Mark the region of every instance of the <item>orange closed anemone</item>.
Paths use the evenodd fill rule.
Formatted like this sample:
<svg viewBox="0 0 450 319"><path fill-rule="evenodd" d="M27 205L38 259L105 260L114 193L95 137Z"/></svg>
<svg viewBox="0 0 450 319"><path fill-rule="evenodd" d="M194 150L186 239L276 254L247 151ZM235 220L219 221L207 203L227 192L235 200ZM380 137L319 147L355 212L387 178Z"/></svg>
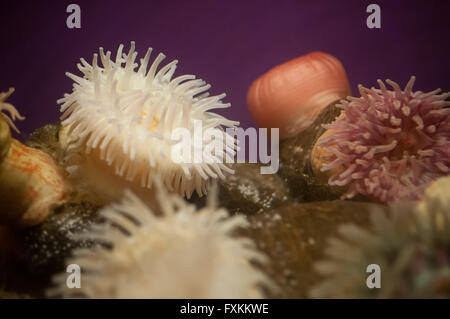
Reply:
<svg viewBox="0 0 450 319"><path fill-rule="evenodd" d="M277 66L255 80L248 91L247 100L250 111L254 119L260 127L280 128L280 137L284 138L294 136L304 130L311 125L319 113L329 104L351 94L350 88L346 73L340 61L327 53L319 52L315 52L299 57Z"/></svg>

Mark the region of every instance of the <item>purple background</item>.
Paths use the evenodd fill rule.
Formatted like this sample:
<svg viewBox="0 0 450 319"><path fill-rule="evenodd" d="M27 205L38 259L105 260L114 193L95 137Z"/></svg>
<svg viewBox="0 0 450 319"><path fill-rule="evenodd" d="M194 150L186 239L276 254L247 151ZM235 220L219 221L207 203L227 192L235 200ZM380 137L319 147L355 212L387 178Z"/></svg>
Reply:
<svg viewBox="0 0 450 319"><path fill-rule="evenodd" d="M450 1L360 1L315 0L311 1L280 1L270 0L248 1L90 1L14 1L1 1L0 35L2 43L0 77L0 90L5 91L12 85L17 89L10 100L28 120L18 123L23 138L33 130L44 124L58 119L60 113L55 101L71 90L72 81L63 74L68 71L79 75L76 64L81 56L89 61L100 46L115 53L119 44L124 42L127 51L131 40L135 40L138 52L143 55L149 46L167 55L167 62L176 58L180 60L176 75L187 73L194 74L212 84L211 94L228 93L226 100L232 103L232 108L222 111L229 118L240 121L243 127L255 125L247 109L246 94L252 81L272 67L295 57L319 50L335 55L344 64L354 91L358 83L369 86L375 85L377 78L390 78L404 86L411 75L417 75L416 88L425 91L437 88L450 89L450 46L448 38L450 26ZM68 29L66 25L66 6L72 2L80 4L82 14L82 29ZM366 6L371 3L380 4L382 13L382 29L367 29L366 24Z"/></svg>

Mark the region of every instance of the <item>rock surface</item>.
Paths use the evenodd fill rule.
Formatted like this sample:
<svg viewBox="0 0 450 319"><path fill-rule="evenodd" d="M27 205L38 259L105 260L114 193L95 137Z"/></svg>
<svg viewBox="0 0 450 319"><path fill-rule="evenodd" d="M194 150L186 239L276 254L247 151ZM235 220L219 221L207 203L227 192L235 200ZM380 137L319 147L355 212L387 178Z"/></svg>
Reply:
<svg viewBox="0 0 450 319"><path fill-rule="evenodd" d="M56 272L62 272L65 268L65 259L70 256L74 248L90 246L92 243L76 240L75 236L85 231L93 224L101 221L98 212L98 207L92 205L88 203L67 203L54 209L54 211L44 222L37 226L29 229L25 229L16 233L16 244L18 248L15 254L16 258L20 262L27 268L30 273L48 276Z"/></svg>
<svg viewBox="0 0 450 319"><path fill-rule="evenodd" d="M228 176L226 180L220 182L219 193L219 201L221 206L225 207L232 213L242 213L248 215L259 214L267 210L273 209L293 202L288 187L279 176L274 174L270 174L264 175L260 174L260 164L243 163L234 165L235 174Z"/></svg>
<svg viewBox="0 0 450 319"><path fill-rule="evenodd" d="M352 222L363 227L369 227L369 218L372 208L381 206L370 203L335 200L296 204L286 206L260 214L249 216L250 228L242 231L256 242L258 248L269 257L270 263L262 269L274 280L279 287L278 291L269 296L276 298L306 298L308 289L322 278L313 268L313 264L323 258L323 252L327 239L337 233L337 227L343 223Z"/></svg>
<svg viewBox="0 0 450 319"><path fill-rule="evenodd" d="M331 187L326 183L315 178L311 167L310 162L312 148L316 141L325 131L322 125L333 121L340 113L341 109L335 107L338 102L334 102L325 108L319 115L311 126L301 133L294 137L280 141L280 168L278 173L288 186L292 193L294 199L301 202L338 199L343 192L339 189Z"/></svg>
<svg viewBox="0 0 450 319"><path fill-rule="evenodd" d="M63 152L60 146L59 141L59 132L62 125L59 122L47 124L31 133L29 137L25 143L27 146L42 150L49 154L59 163L62 161L63 156Z"/></svg>
<svg viewBox="0 0 450 319"><path fill-rule="evenodd" d="M70 202L54 208L52 212L43 223L31 228L10 231L9 240L11 247L9 255L0 255L0 287L7 287L8 294L3 297L14 296L10 293L18 293L17 297L24 295L34 297L43 298L45 290L51 285L51 276L57 273L64 272L66 267L65 260L71 255L73 248L88 247L93 243L86 241L76 240L75 236L83 232L94 223L102 222L97 207L87 203L78 203Z"/></svg>

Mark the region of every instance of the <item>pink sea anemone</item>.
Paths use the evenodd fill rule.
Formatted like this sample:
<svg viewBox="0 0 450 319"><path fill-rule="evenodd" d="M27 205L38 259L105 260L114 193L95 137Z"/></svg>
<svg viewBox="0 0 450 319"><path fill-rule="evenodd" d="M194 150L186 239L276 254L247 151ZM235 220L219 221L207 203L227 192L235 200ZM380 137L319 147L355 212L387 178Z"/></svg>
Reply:
<svg viewBox="0 0 450 319"><path fill-rule="evenodd" d="M377 81L381 89L368 89L359 84L360 98L350 97L339 105L344 111L333 123L323 126L333 133L320 138L317 145L329 154L320 170L325 171L340 168L329 178L329 184L339 186L349 186L343 198L350 198L358 193L374 197L385 203L391 203L401 199L419 200L426 186L433 180L450 173L450 108L446 108L450 103L446 99L450 93L440 94L440 89L427 93L411 91L416 77L412 76L403 91L396 82L385 80L394 89L389 91L381 80Z"/></svg>

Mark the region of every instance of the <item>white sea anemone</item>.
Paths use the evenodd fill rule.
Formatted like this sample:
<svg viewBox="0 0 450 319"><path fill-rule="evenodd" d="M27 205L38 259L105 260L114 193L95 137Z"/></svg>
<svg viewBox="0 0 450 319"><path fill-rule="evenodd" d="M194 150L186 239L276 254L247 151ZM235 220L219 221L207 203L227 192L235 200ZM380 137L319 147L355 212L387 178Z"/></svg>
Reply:
<svg viewBox="0 0 450 319"><path fill-rule="evenodd" d="M379 206L373 209L371 216L371 227L367 229L353 223L341 225L338 229L338 236L330 238L324 252L325 259L316 263L314 267L324 278L310 289L309 296L315 298L374 298L427 299L450 298L450 223L449 196L450 176L439 178L428 187L421 202L405 201L391 205L387 211ZM380 287L374 289L367 284L373 281L375 272L367 270L369 265L377 265L381 268ZM446 191L433 192L445 186Z"/></svg>
<svg viewBox="0 0 450 319"><path fill-rule="evenodd" d="M69 161L69 172L85 171L77 175L88 175L93 172L108 169L116 175L143 188L151 188L155 176L160 176L167 189L190 197L194 189L201 196L207 192L208 182L211 178L224 178L224 173L234 173L227 165L224 159L235 154L235 139L225 133L225 127L234 127L239 124L209 111L213 109L227 108L231 105L221 102L225 94L209 97L207 91L211 86L193 75L183 75L172 79L178 61L174 60L157 71L158 66L165 57L161 52L148 69L151 47L139 64L135 62L137 55L133 41L128 55L122 53L123 45L119 46L115 60L111 60L111 52L104 53L103 48L99 49L102 66L98 65L98 54L93 55L92 66L82 58L78 68L83 74L83 78L69 73L65 74L75 81L72 93L57 101L61 104L61 118L67 139L66 146L69 155L80 154L91 159ZM202 121L203 129L213 130L222 137L221 152L215 153L210 161L175 163L171 158L171 150L177 141L172 138L173 129L184 128L194 132L194 121ZM193 142L191 146L202 145L205 149L209 144L217 142L208 137L191 134L194 138L203 140ZM85 169L81 166L92 166L95 161L95 169ZM101 178L97 178L87 184L94 184Z"/></svg>
<svg viewBox="0 0 450 319"><path fill-rule="evenodd" d="M249 239L236 237L232 235L238 228L246 225L245 219L241 216L229 217L226 211L216 207L215 196L209 195L206 207L197 211L194 205L188 203L176 194L169 194L158 187L157 197L163 214L158 216L137 197L128 190L121 202L105 208L100 212L107 222L97 226L80 238L84 240L92 240L106 244L107 248L101 245L75 250L73 259L68 260L68 264L78 264L81 269L81 289L68 289L66 283L68 273L63 273L53 278L57 286L49 292L49 296L100 298L257 298L262 297L261 287L270 287L270 281L252 262L265 262L265 257L255 250L254 243Z"/></svg>

